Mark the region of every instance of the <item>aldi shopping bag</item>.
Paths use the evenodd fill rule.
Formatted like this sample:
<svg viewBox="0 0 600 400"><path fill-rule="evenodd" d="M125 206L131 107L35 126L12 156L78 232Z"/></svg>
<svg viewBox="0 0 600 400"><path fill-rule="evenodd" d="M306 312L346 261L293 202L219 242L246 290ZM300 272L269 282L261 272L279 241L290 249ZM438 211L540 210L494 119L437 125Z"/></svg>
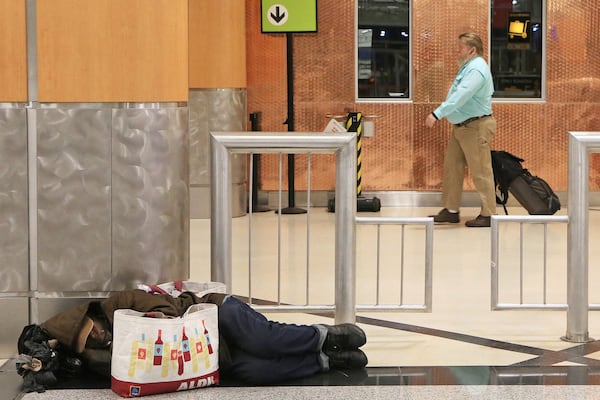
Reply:
<svg viewBox="0 0 600 400"><path fill-rule="evenodd" d="M114 392L123 397L135 397L200 388L219 384L218 352L219 346L217 306L213 304L195 304L190 307L182 317L166 318L160 313L143 313L131 310L116 310L114 314L113 343L111 369L111 387Z"/></svg>

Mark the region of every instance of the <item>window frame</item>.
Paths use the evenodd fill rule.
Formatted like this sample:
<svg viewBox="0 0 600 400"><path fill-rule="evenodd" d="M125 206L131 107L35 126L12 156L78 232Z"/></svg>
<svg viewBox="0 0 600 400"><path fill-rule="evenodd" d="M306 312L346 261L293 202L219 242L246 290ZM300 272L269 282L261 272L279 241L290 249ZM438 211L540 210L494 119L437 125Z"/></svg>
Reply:
<svg viewBox="0 0 600 400"><path fill-rule="evenodd" d="M394 104L399 103L412 103L414 97L413 93L414 89L414 83L413 79L414 75L413 48L413 6L414 0L408 0L408 26L409 42L408 40L409 57L408 80L409 96L400 98L388 97L368 98L370 97L359 97L359 88L358 79L359 73L358 62L359 58L358 37L358 16L359 12L358 5L358 0L354 1L355 6L354 37L354 91L355 103L390 103Z"/></svg>
<svg viewBox="0 0 600 400"><path fill-rule="evenodd" d="M547 0L540 0L542 4L541 14L542 18L541 25L542 50L541 65L541 80L540 97L492 97L492 103L546 103L547 99L547 80L546 76L547 44L546 34L547 34ZM493 51L492 46L492 24L493 20L492 7L492 0L489 0L488 5L488 61L491 69Z"/></svg>

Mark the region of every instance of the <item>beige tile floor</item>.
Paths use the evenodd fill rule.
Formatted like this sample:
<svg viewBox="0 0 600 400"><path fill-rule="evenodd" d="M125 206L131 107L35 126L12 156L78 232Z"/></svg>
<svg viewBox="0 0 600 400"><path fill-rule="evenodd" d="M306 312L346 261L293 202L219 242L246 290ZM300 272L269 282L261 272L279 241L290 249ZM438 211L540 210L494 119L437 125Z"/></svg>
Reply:
<svg viewBox="0 0 600 400"><path fill-rule="evenodd" d="M431 313L409 312L370 312L356 315L369 338L364 348L369 357L369 367L399 367L374 369L368 385L348 386L291 386L256 388L226 387L203 389L200 397L208 399L303 399L307 398L362 399L368 396L380 399L397 398L421 400L430 399L600 399L595 372L599 365L568 371L564 368L578 363L567 360L548 364L561 367L541 370L540 366L518 371L509 366L535 357L518 346L526 346L551 352L571 348L577 345L559 340L566 330L566 311L490 311L490 229L468 229L461 225L435 226L433 266L433 305ZM333 235L334 215L316 207L307 215L278 215L271 212L254 214L233 219L233 292L248 296L251 276L252 297L301 304L306 302L306 280L308 268L309 304L333 304ZM382 230L379 287L381 303L397 301L399 286L399 260L403 254L405 269L405 302L420 301L423 263L423 228L408 226L405 230L405 250L401 249L398 229ZM548 227L547 303L566 303L566 253L567 229L564 224L555 224ZM500 269L501 273L500 297L503 302L519 302L520 228L511 224L501 227ZM358 226L357 231L357 253L358 301L362 304L373 302L377 288L375 277L377 255L373 227ZM523 247L524 303L540 302L544 291L540 287L543 276L540 226L523 226L525 241ZM190 247L191 280L210 281L210 220L192 220ZM590 210L590 303L600 304L598 261L599 257L600 211ZM71 390L24 394L22 400L91 398L115 400L119 397L109 390ZM331 318L303 313L269 313L271 319L296 323L331 323ZM364 216L425 216L438 210L427 208L387 208L378 213ZM410 371L429 373L444 384L424 384L419 377L411 384ZM600 322L596 312L589 312L589 336L600 338ZM192 391L155 396L162 399L197 399L198 393ZM469 376L469 385L459 387L451 381L461 372ZM494 379L505 373L503 384L494 384L491 372L508 365ZM586 352L587 359L600 359L597 343L592 346L593 352ZM477 209L462 209L463 221L477 213ZM524 214L522 209L510 208L510 214ZM535 377L546 376L543 382ZM502 346L489 345L497 341Z"/></svg>
<svg viewBox="0 0 600 400"><path fill-rule="evenodd" d="M550 350L561 350L574 345L559 339L566 331L566 311L490 310L490 228L466 228L462 222L476 215L479 210L465 207L461 212L462 224L434 226L433 282L433 305L431 313L411 312L381 312L359 313L359 316L395 322ZM277 301L278 293L282 302L305 304L307 267L310 304L333 304L334 215L321 208L310 208L308 214L282 215L272 212L256 213L233 219L233 292L242 295L249 294L248 275L252 277L252 297ZM365 348L371 366L508 365L529 359L532 355L447 338L361 323L369 338ZM402 254L399 228L381 228L380 290L384 303L396 301L399 295L399 259L404 253L405 302L421 302L424 258L424 228L416 226L405 228L405 248ZM543 303L543 225L524 224L523 229L523 297L525 303ZM567 224L549 224L547 232L548 242L546 303L566 304ZM500 229L500 300L509 303L519 302L520 224L506 223ZM377 249L375 227L357 226L357 298L359 304L374 304ZM210 281L210 220L191 220L190 260L192 280ZM590 210L590 303L600 303L600 293L596 288L600 279L598 236L600 232L600 211ZM426 216L438 210L430 208L384 208L378 213L361 213L362 216ZM300 313L269 313L269 319L297 323L331 322L330 318ZM596 312L589 312L590 337L600 337L600 320ZM508 208L511 215L526 214L521 207ZM556 215L565 215L567 210L562 210ZM600 353L591 356L600 359Z"/></svg>

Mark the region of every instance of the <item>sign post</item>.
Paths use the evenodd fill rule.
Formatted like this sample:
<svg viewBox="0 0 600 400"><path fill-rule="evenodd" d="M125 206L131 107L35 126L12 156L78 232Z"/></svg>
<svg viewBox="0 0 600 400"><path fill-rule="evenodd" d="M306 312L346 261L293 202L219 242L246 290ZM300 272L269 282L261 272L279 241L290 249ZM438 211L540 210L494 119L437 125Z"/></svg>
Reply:
<svg viewBox="0 0 600 400"><path fill-rule="evenodd" d="M288 131L293 132L295 128L294 123L294 88L293 53L293 33L304 32L317 32L317 4L316 0L261 0L261 33L286 33L287 91L288 115L285 123L288 127ZM295 154L288 154L288 207L281 209L281 214L297 214L306 213L306 210L295 206Z"/></svg>

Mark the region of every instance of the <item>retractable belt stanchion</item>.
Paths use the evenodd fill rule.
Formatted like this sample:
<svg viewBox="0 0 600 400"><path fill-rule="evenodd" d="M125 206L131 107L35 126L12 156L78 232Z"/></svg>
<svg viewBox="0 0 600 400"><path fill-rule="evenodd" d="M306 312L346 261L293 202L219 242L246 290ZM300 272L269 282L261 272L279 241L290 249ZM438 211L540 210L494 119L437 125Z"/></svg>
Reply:
<svg viewBox="0 0 600 400"><path fill-rule="evenodd" d="M264 212L272 210L267 206L258 204L258 192L260 184L260 154L252 154L252 194L251 198L252 212ZM260 112L255 112L250 114L249 118L251 122L251 130L254 132L260 131Z"/></svg>
<svg viewBox="0 0 600 400"><path fill-rule="evenodd" d="M357 205L357 211L367 211L376 212L380 211L381 205L380 199L376 197L370 198L366 198L362 196L362 145L363 115L359 112L350 112L347 116L345 128L347 132L357 132ZM328 200L328 212L335 212L335 198Z"/></svg>
<svg viewBox="0 0 600 400"><path fill-rule="evenodd" d="M287 31L286 36L287 60L287 94L288 116L285 122L288 126L288 131L291 132L295 131L294 110L294 79L293 56L293 34ZM308 211L295 205L295 154L288 154L288 207L281 209L281 214L302 214ZM279 209L274 211L278 213Z"/></svg>

